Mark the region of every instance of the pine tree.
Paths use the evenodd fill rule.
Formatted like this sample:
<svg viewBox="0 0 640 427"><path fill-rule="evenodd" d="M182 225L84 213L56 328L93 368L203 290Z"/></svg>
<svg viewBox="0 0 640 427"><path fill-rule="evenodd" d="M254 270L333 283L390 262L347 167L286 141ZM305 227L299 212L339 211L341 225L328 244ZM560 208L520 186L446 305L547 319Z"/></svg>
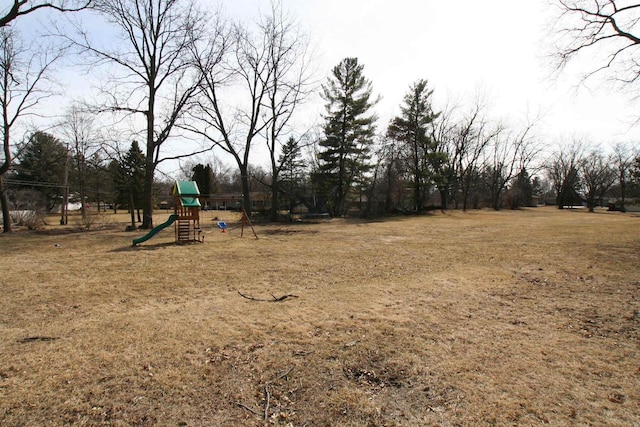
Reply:
<svg viewBox="0 0 640 427"><path fill-rule="evenodd" d="M301 190L307 164L302 157L301 147L298 141L291 136L282 147L282 152L278 160L280 175L279 184L278 188L285 194L288 202L289 213L291 214L295 204L302 197Z"/></svg>
<svg viewBox="0 0 640 427"><path fill-rule="evenodd" d="M144 191L145 167L146 163L145 156L139 146L138 142L134 140L130 148L123 158L118 162L112 162L109 167L115 188L118 194L118 202L128 204L131 216L131 229L135 228L135 210L138 209L138 222L141 219L139 210L143 205Z"/></svg>
<svg viewBox="0 0 640 427"><path fill-rule="evenodd" d="M16 170L16 180L28 183L25 187L30 187L36 192L43 196L48 209L52 209L62 196L65 165L68 155L66 146L52 135L44 132L37 131L31 135L26 146L19 157L19 164Z"/></svg>
<svg viewBox="0 0 640 427"><path fill-rule="evenodd" d="M531 206L533 202L533 196L534 190L532 181L526 168L522 168L518 175L512 179L511 186L506 195L509 206L512 209L518 209L524 206Z"/></svg>
<svg viewBox="0 0 640 427"><path fill-rule="evenodd" d="M196 164L192 169L193 174L191 179L196 182L200 191L201 195L208 196L215 192L215 176L212 168L210 164L205 165L201 164Z"/></svg>
<svg viewBox="0 0 640 427"><path fill-rule="evenodd" d="M411 85L409 91L405 94L401 108L402 115L394 118L388 126L387 135L401 145L401 151L412 178L414 212L422 213L427 190L435 179L435 167L438 163L443 161L443 154L436 152L436 144L430 136L429 127L439 115L432 110L431 97L433 90L429 90L425 79L421 79Z"/></svg>
<svg viewBox="0 0 640 427"><path fill-rule="evenodd" d="M330 210L333 216L340 216L346 214L348 208L347 203L354 183L363 177L371 167L369 163L375 130L376 115L369 112L379 99L372 99L372 84L363 75L363 65L359 64L357 58L345 58L334 68L326 84L321 87L326 106L324 137L319 143L321 150L319 154L319 170L316 177L321 190L327 198Z"/></svg>

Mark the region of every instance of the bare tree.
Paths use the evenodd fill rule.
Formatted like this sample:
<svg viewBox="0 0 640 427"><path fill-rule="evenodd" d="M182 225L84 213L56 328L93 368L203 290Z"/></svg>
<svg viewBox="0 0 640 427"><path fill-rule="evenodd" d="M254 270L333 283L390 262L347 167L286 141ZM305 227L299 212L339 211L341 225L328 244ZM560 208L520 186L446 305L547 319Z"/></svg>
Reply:
<svg viewBox="0 0 640 427"><path fill-rule="evenodd" d="M81 204L81 213L83 221L87 226L87 211L86 207L87 185L88 184L92 167L91 162L101 148L101 138L95 120L95 116L84 110L77 105L72 105L68 110L64 121L61 127L62 132L70 148L75 180L76 181Z"/></svg>
<svg viewBox="0 0 640 427"><path fill-rule="evenodd" d="M601 151L594 149L585 157L581 164L581 187L583 200L586 204L590 212L593 212L596 205L601 202L604 195L614 183L616 179L616 171L610 164L610 160L605 157Z"/></svg>
<svg viewBox="0 0 640 427"><path fill-rule="evenodd" d="M460 154L456 149L455 138L455 131L457 124L455 114L459 107L455 105L446 105L441 111L439 116L434 122L431 128L431 138L436 145L435 151L445 154L440 162L434 164L434 171L437 177L436 186L440 195L441 204L440 202L441 209L448 209L450 200L454 199L454 194L458 185L458 177L456 171L456 166L458 163L456 156Z"/></svg>
<svg viewBox="0 0 640 427"><path fill-rule="evenodd" d="M255 33L248 28L239 24L234 24L230 32L220 31L213 33L209 42L202 44L195 43L192 48L195 62L202 76L201 91L194 108L190 113L191 122L184 125L189 130L203 137L233 157L238 168L242 191L242 208L251 215L250 156L255 140L265 133L272 119L267 112L267 102L274 73L271 56L271 45L273 38L259 28Z"/></svg>
<svg viewBox="0 0 640 427"><path fill-rule="evenodd" d="M554 48L554 55L558 69L562 69L573 60L581 56L589 55L600 59L600 64L585 73L584 79L604 71L615 81L623 85L635 87L640 81L640 63L637 59L638 48L640 47L640 32L637 24L640 17L640 3L616 0L554 0L560 11L559 16L554 25L556 39Z"/></svg>
<svg viewBox="0 0 640 427"><path fill-rule="evenodd" d="M247 213L251 214L250 155L256 139L264 139L268 147L271 171L272 218L277 218L278 198L278 176L280 169L278 154L287 135L289 123L299 105L307 95L310 81L307 53L308 41L296 27L294 22L283 11L280 3L273 2L270 16L262 16L253 29L236 23L229 33L223 28L211 34L211 41L205 44L194 44L193 51L196 63L202 75L202 92L191 115L194 123L186 123L184 127L203 137L233 157L238 167L242 189L242 205Z"/></svg>
<svg viewBox="0 0 640 427"><path fill-rule="evenodd" d="M34 12L40 9L49 9L61 12L73 12L82 10L90 7L92 0L81 0L77 1L71 0L45 1L15 0L10 2L10 6L0 14L0 27L6 26L17 18Z"/></svg>
<svg viewBox="0 0 640 427"><path fill-rule="evenodd" d="M615 170L617 175L617 194L619 198L619 207L621 211L626 212L625 202L626 204L627 189L632 180L632 172L634 160L633 152L630 144L618 143L613 148L613 152L611 156L612 166Z"/></svg>
<svg viewBox="0 0 640 427"><path fill-rule="evenodd" d="M387 135L383 135L378 142L374 155L377 160L374 164L372 186L377 188L369 190L373 195L371 203L375 202L380 205L378 209L379 213L389 213L399 210L404 210L403 203L405 199L403 192L406 191L406 187L403 183L407 173L403 163L402 147L398 143ZM373 208L376 206L367 206Z"/></svg>
<svg viewBox="0 0 640 427"><path fill-rule="evenodd" d="M300 105L307 96L313 83L311 77L310 60L308 50L308 38L300 32L292 18L285 13L280 2L272 1L271 15L263 17L258 24L259 32L263 34L269 54L267 60L269 64L270 72L265 75L271 78L265 83L267 87L267 101L266 116L268 120L265 130L266 142L269 152L271 172L271 218L274 222L278 219L279 197L281 190L279 186L279 176L283 162L278 162L278 153L282 153L282 147L289 139L286 134L291 120ZM296 138L295 141L300 142L303 138Z"/></svg>
<svg viewBox="0 0 640 427"><path fill-rule="evenodd" d="M455 129L455 133L452 142L453 155L449 155L455 162L454 166L458 177L457 179L462 199L462 209L466 211L469 207L469 197L472 187L476 184L479 164L481 158L486 149L492 141L499 137L504 130L502 124L491 124L484 114L486 107L482 100L478 99L469 112L459 123Z"/></svg>
<svg viewBox="0 0 640 427"><path fill-rule="evenodd" d="M205 24L209 26L206 15L189 0L93 0L93 8L115 27L124 43L110 46L102 46L90 39L89 33L79 27L76 36L64 36L84 54L93 59L92 66L109 66L110 76L101 90L106 99L103 105L96 106L97 111L144 116L144 126L146 165L143 208L143 229L153 228L153 201L152 194L154 175L157 166L162 161L184 157L198 153L189 153L172 156L161 156L161 148L169 139L190 101L199 89L200 75L193 70L190 53L190 42L201 37Z"/></svg>
<svg viewBox="0 0 640 427"><path fill-rule="evenodd" d="M541 151L541 147L533 133L536 121L532 121L526 124L521 131L514 133L510 132L504 135L496 135L487 148L487 159L485 163L485 169L487 173L487 184L489 191L491 206L494 210L502 209L503 197L507 186L514 177L527 169Z"/></svg>
<svg viewBox="0 0 640 427"><path fill-rule="evenodd" d="M555 152L547 162L546 168L549 179L556 195L556 201L560 210L567 206L571 206L582 201L579 194L580 184L580 170L585 157L583 143L579 141L576 141L571 144L566 146Z"/></svg>
<svg viewBox="0 0 640 427"><path fill-rule="evenodd" d="M61 51L53 52L43 47L28 46L24 44L15 30L8 27L0 28L0 111L2 115L2 125L1 130L3 147L0 165L0 202L2 206L3 220L3 232L11 232L11 224L7 195L3 182L3 177L9 170L12 164L12 151L13 145L12 131L20 120L34 113L39 103L52 94L49 77L53 63L61 57Z"/></svg>

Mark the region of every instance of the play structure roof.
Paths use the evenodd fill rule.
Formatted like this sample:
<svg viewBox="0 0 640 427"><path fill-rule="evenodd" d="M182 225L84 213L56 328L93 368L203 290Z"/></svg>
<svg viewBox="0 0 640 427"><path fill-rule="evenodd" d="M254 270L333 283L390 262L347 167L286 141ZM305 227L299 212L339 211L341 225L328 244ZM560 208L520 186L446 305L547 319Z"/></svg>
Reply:
<svg viewBox="0 0 640 427"><path fill-rule="evenodd" d="M173 196L180 196L181 205L184 207L200 207L201 205L198 199L198 197L200 194L196 181L176 181L173 187L172 192Z"/></svg>

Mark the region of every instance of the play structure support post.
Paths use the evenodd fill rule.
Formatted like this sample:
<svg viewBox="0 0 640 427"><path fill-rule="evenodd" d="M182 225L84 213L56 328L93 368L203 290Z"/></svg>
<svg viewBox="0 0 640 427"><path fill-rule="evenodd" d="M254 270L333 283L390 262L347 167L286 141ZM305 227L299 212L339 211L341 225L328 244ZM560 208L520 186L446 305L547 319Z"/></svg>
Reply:
<svg viewBox="0 0 640 427"><path fill-rule="evenodd" d="M242 210L243 216L242 214L241 225L241 236L239 237L243 237L244 230L244 226L248 223L251 228L256 240L258 240L258 237L252 224L250 219L247 214L244 208Z"/></svg>

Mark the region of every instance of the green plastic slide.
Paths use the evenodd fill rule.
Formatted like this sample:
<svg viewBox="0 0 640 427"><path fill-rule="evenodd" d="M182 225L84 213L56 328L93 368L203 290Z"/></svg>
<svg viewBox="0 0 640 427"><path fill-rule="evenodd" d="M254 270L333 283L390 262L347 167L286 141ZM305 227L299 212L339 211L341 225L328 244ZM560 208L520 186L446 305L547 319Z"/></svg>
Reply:
<svg viewBox="0 0 640 427"><path fill-rule="evenodd" d="M169 216L167 221L155 227L146 235L136 239L133 239L133 246L135 246L150 239L160 231L170 225L178 219L178 215L173 214Z"/></svg>

